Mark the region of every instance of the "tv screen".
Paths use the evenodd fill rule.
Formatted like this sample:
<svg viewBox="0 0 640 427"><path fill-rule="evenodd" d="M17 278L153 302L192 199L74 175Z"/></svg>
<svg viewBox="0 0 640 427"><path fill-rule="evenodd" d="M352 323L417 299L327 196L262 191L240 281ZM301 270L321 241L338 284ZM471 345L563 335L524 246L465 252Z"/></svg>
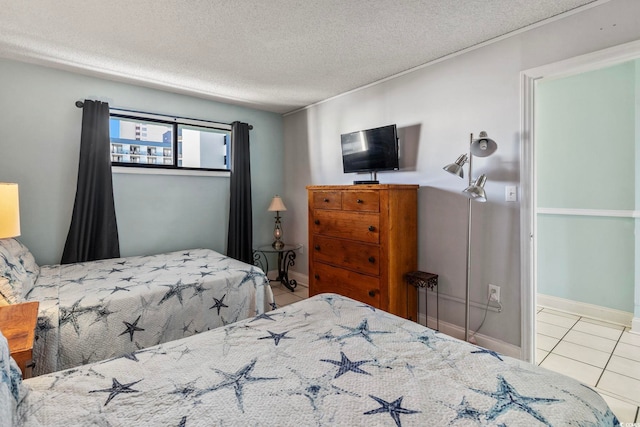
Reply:
<svg viewBox="0 0 640 427"><path fill-rule="evenodd" d="M345 173L382 171L399 169L397 132L395 124L386 126L354 132L341 135L341 141L343 160L343 168Z"/></svg>

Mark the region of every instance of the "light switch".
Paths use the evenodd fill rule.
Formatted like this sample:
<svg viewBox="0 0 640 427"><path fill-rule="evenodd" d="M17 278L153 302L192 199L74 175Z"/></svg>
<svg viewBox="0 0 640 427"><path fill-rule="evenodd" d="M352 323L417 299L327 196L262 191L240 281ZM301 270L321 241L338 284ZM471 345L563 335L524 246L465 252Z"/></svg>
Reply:
<svg viewBox="0 0 640 427"><path fill-rule="evenodd" d="M506 186L505 189L505 201L510 202L517 202L518 198L517 193L517 186Z"/></svg>

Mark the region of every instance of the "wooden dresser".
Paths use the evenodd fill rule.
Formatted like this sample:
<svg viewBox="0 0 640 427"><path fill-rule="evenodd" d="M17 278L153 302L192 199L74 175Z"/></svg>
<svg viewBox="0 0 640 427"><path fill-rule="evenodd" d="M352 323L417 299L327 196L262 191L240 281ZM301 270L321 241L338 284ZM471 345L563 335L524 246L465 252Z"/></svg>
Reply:
<svg viewBox="0 0 640 427"><path fill-rule="evenodd" d="M407 285L403 278L404 274L417 269L417 185L380 185L308 186L309 240L309 296L327 292L338 293L411 320L417 320L417 293L415 287Z"/></svg>

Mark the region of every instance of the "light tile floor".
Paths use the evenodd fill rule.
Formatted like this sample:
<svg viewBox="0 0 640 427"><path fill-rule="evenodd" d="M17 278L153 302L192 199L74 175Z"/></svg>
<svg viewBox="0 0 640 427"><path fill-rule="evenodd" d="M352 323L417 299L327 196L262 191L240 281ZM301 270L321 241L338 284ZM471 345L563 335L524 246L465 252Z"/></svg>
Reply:
<svg viewBox="0 0 640 427"><path fill-rule="evenodd" d="M537 336L536 363L541 366L574 378L594 388L607 402L620 421L624 423L640 422L640 335L630 333L628 328L620 325L604 322L546 308L537 307Z"/></svg>
<svg viewBox="0 0 640 427"><path fill-rule="evenodd" d="M285 287L279 282L273 281L270 283L273 292L275 301L278 307L282 307L301 300L305 299L309 297L308 287L298 283L298 285L293 292Z"/></svg>

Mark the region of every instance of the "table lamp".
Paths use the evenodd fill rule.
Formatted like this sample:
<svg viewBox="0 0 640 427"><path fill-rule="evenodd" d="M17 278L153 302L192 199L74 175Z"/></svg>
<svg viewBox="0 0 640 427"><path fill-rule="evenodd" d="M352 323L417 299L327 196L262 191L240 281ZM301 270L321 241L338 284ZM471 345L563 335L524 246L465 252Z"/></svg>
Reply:
<svg viewBox="0 0 640 427"><path fill-rule="evenodd" d="M282 231L279 213L281 211L285 211L287 210L280 196L275 195L272 200L268 209L269 212L276 212L275 222L274 233L273 233L275 240L272 244L272 248L279 250L283 248L285 244L281 240L283 232Z"/></svg>
<svg viewBox="0 0 640 427"><path fill-rule="evenodd" d="M0 183L0 239L10 238L19 236L21 234L20 227L19 202L18 189L18 184L12 183Z"/></svg>

